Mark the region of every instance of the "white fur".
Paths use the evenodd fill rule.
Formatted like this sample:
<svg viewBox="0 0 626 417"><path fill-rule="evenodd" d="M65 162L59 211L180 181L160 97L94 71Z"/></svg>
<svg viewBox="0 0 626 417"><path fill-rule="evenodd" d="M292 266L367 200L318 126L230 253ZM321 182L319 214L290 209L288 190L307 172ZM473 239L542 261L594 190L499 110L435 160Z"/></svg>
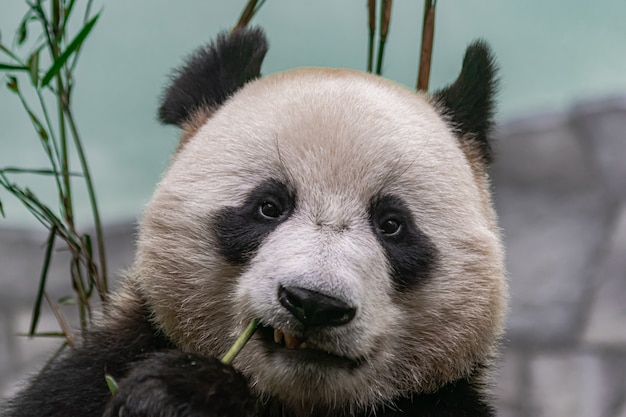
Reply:
<svg viewBox="0 0 626 417"><path fill-rule="evenodd" d="M132 275L153 307L155 320L182 349L220 357L250 318L259 317L264 324L283 329L297 329L294 319L277 301L277 285L296 285L339 296L357 307L357 314L351 323L314 334L317 344L338 355L364 362L353 371L310 363L298 363L281 354L266 356L258 340L251 340L235 363L259 394L276 397L303 412L319 405L341 405L351 408L387 401L401 394L427 392L469 373L475 364L488 362L502 330L506 293L501 246L484 174L474 169L453 133L425 97L374 76L347 70L304 69L266 77L247 85L219 108L177 153L147 209L141 226L138 259ZM291 217L270 234L246 268L232 267L218 254L210 217L220 208L240 204L249 191L271 177L294 187L298 205ZM439 250L438 267L431 278L402 293L393 288L390 267L368 221L367 210L372 197L381 194L399 195L408 205L418 226Z"/></svg>

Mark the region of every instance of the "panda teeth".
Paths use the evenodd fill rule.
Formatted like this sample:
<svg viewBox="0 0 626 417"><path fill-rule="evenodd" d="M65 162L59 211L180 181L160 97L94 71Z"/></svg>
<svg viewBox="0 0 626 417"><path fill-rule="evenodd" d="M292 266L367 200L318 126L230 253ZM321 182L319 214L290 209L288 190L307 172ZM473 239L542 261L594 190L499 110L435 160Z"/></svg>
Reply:
<svg viewBox="0 0 626 417"><path fill-rule="evenodd" d="M278 344L284 342L284 346L288 349L305 349L308 347L306 342L304 340L297 336L288 332L284 332L278 329L274 329L274 342Z"/></svg>
<svg viewBox="0 0 626 417"><path fill-rule="evenodd" d="M285 347L288 349L294 349L298 348L302 341L296 336L292 334L288 333L284 333L284 337Z"/></svg>
<svg viewBox="0 0 626 417"><path fill-rule="evenodd" d="M274 329L274 342L278 344L279 344L282 342L284 335L280 330L276 329Z"/></svg>

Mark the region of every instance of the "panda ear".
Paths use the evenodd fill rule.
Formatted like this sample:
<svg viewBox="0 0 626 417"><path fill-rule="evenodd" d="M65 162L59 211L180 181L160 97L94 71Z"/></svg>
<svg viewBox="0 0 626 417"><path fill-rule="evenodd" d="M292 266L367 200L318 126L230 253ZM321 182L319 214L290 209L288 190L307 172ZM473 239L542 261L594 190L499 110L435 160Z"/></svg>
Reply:
<svg viewBox="0 0 626 417"><path fill-rule="evenodd" d="M459 137L464 147L468 146L473 149L472 155L478 154L482 162L486 164L491 163L493 158L491 146L489 140L494 123L494 97L497 88L496 67L493 56L488 45L484 41L478 40L469 45L466 51L460 74L455 82L434 94L434 99L455 131L459 133Z"/></svg>
<svg viewBox="0 0 626 417"><path fill-rule="evenodd" d="M251 29L239 29L232 32L224 32L219 35L215 42L197 50L187 59L186 63L175 71L169 86L165 89L158 115L161 122L165 124L173 124L183 128L184 123L190 120L195 113L213 109L219 106L230 96L250 80L259 77L261 64L268 48L266 38L262 30L258 28Z"/></svg>

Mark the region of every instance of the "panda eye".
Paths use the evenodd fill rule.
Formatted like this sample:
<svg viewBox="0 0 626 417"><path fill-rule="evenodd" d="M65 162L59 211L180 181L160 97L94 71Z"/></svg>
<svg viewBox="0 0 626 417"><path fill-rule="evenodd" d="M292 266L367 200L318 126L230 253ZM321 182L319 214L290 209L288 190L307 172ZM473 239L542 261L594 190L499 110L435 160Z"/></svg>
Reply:
<svg viewBox="0 0 626 417"><path fill-rule="evenodd" d="M259 212L263 218L274 220L279 218L283 214L284 210L277 204L271 201L265 200L259 206Z"/></svg>
<svg viewBox="0 0 626 417"><path fill-rule="evenodd" d="M378 228L380 233L385 236L395 236L399 234L402 229L402 225L400 221L396 219L392 218L387 218L380 222Z"/></svg>

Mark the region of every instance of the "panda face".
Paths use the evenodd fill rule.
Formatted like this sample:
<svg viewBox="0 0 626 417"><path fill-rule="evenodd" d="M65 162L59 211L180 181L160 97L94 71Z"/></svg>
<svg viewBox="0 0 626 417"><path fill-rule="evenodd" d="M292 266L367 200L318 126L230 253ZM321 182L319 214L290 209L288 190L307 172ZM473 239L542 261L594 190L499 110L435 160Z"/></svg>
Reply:
<svg viewBox="0 0 626 417"><path fill-rule="evenodd" d="M248 84L218 108L178 151L146 211L141 227L135 276L164 333L185 350L220 357L251 318L259 318L261 327L234 363L261 396L276 398L295 410L337 406L355 409L413 393L427 392L469 373L474 364L487 361L502 329L505 294L502 254L484 173L471 164L456 135L427 98L374 76L347 70L303 69L269 76Z"/></svg>

